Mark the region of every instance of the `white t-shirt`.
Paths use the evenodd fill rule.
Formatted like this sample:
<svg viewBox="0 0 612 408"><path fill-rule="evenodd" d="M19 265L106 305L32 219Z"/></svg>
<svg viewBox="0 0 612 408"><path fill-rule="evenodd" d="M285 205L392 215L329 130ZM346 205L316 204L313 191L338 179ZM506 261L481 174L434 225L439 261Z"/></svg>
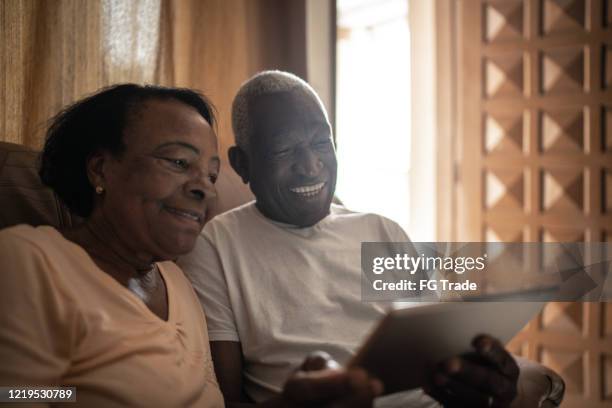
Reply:
<svg viewBox="0 0 612 408"><path fill-rule="evenodd" d="M214 218L206 225L191 254L179 260L180 265L192 282L206 314L210 341L241 341L244 358L245 390L255 401L262 401L280 391L288 376L298 367L309 352L319 350L328 351L341 365L347 361L385 311L384 305L361 301L361 243L367 241L394 242L406 242L409 238L396 223L378 215L352 212L341 206L333 205L328 216L312 227L302 228L275 222L263 216L252 202Z"/></svg>

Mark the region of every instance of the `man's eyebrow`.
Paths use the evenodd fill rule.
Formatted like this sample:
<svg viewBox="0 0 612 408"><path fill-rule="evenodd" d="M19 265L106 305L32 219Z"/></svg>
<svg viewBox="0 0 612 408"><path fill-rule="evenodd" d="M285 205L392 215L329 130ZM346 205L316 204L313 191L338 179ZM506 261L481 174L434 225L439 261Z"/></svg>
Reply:
<svg viewBox="0 0 612 408"><path fill-rule="evenodd" d="M169 146L177 145L191 150L198 154L200 153L200 150L194 146L188 143L180 141L173 141L169 142L163 143L155 148L155 152L156 151Z"/></svg>

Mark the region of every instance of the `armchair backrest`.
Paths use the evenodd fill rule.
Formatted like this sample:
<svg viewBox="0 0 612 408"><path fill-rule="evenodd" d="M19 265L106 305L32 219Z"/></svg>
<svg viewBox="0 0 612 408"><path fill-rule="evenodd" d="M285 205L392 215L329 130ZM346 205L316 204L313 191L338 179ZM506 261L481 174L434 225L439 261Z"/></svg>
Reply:
<svg viewBox="0 0 612 408"><path fill-rule="evenodd" d="M76 219L60 201L53 191L42 184L38 175L38 152L23 146L11 143L0 142L0 229L18 224L43 225L51 225L59 228L71 226Z"/></svg>

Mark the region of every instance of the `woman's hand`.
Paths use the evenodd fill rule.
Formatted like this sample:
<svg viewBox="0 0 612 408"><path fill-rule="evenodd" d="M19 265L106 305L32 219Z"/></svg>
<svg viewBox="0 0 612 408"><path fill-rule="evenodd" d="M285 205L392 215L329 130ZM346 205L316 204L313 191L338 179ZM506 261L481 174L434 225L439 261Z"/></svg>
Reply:
<svg viewBox="0 0 612 408"><path fill-rule="evenodd" d="M371 407L373 399L383 393L383 386L380 381L371 377L362 369L343 370L327 353L317 352L312 354L305 360L300 369L291 376L286 383L282 395L282 399L286 406L296 406L300 407L307 406L317 407L352 408Z"/></svg>
<svg viewBox="0 0 612 408"><path fill-rule="evenodd" d="M513 358L498 340L486 335L479 335L472 342L475 351L442 362L434 372L430 384L425 387L426 392L446 407L485 407L504 408L509 406L517 394L517 383L520 369Z"/></svg>

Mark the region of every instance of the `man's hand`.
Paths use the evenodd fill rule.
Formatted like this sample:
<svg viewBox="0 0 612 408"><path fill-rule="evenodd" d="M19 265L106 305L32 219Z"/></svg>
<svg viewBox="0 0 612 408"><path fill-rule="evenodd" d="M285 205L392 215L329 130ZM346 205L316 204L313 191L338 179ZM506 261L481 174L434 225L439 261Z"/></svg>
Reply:
<svg viewBox="0 0 612 408"><path fill-rule="evenodd" d="M282 394L282 398L287 406L294 406L298 407L307 406L317 407L352 408L371 407L373 399L382 393L384 387L380 381L371 377L362 369L343 370L325 353L314 353L307 358L300 369L291 376L286 383Z"/></svg>
<svg viewBox="0 0 612 408"><path fill-rule="evenodd" d="M439 364L432 376L431 381L425 388L426 392L446 407L485 407L504 408L509 407L512 401L517 396L517 382L519 375L519 368L512 356L507 352L499 341L487 335L479 335L472 342L475 351L447 360Z"/></svg>

